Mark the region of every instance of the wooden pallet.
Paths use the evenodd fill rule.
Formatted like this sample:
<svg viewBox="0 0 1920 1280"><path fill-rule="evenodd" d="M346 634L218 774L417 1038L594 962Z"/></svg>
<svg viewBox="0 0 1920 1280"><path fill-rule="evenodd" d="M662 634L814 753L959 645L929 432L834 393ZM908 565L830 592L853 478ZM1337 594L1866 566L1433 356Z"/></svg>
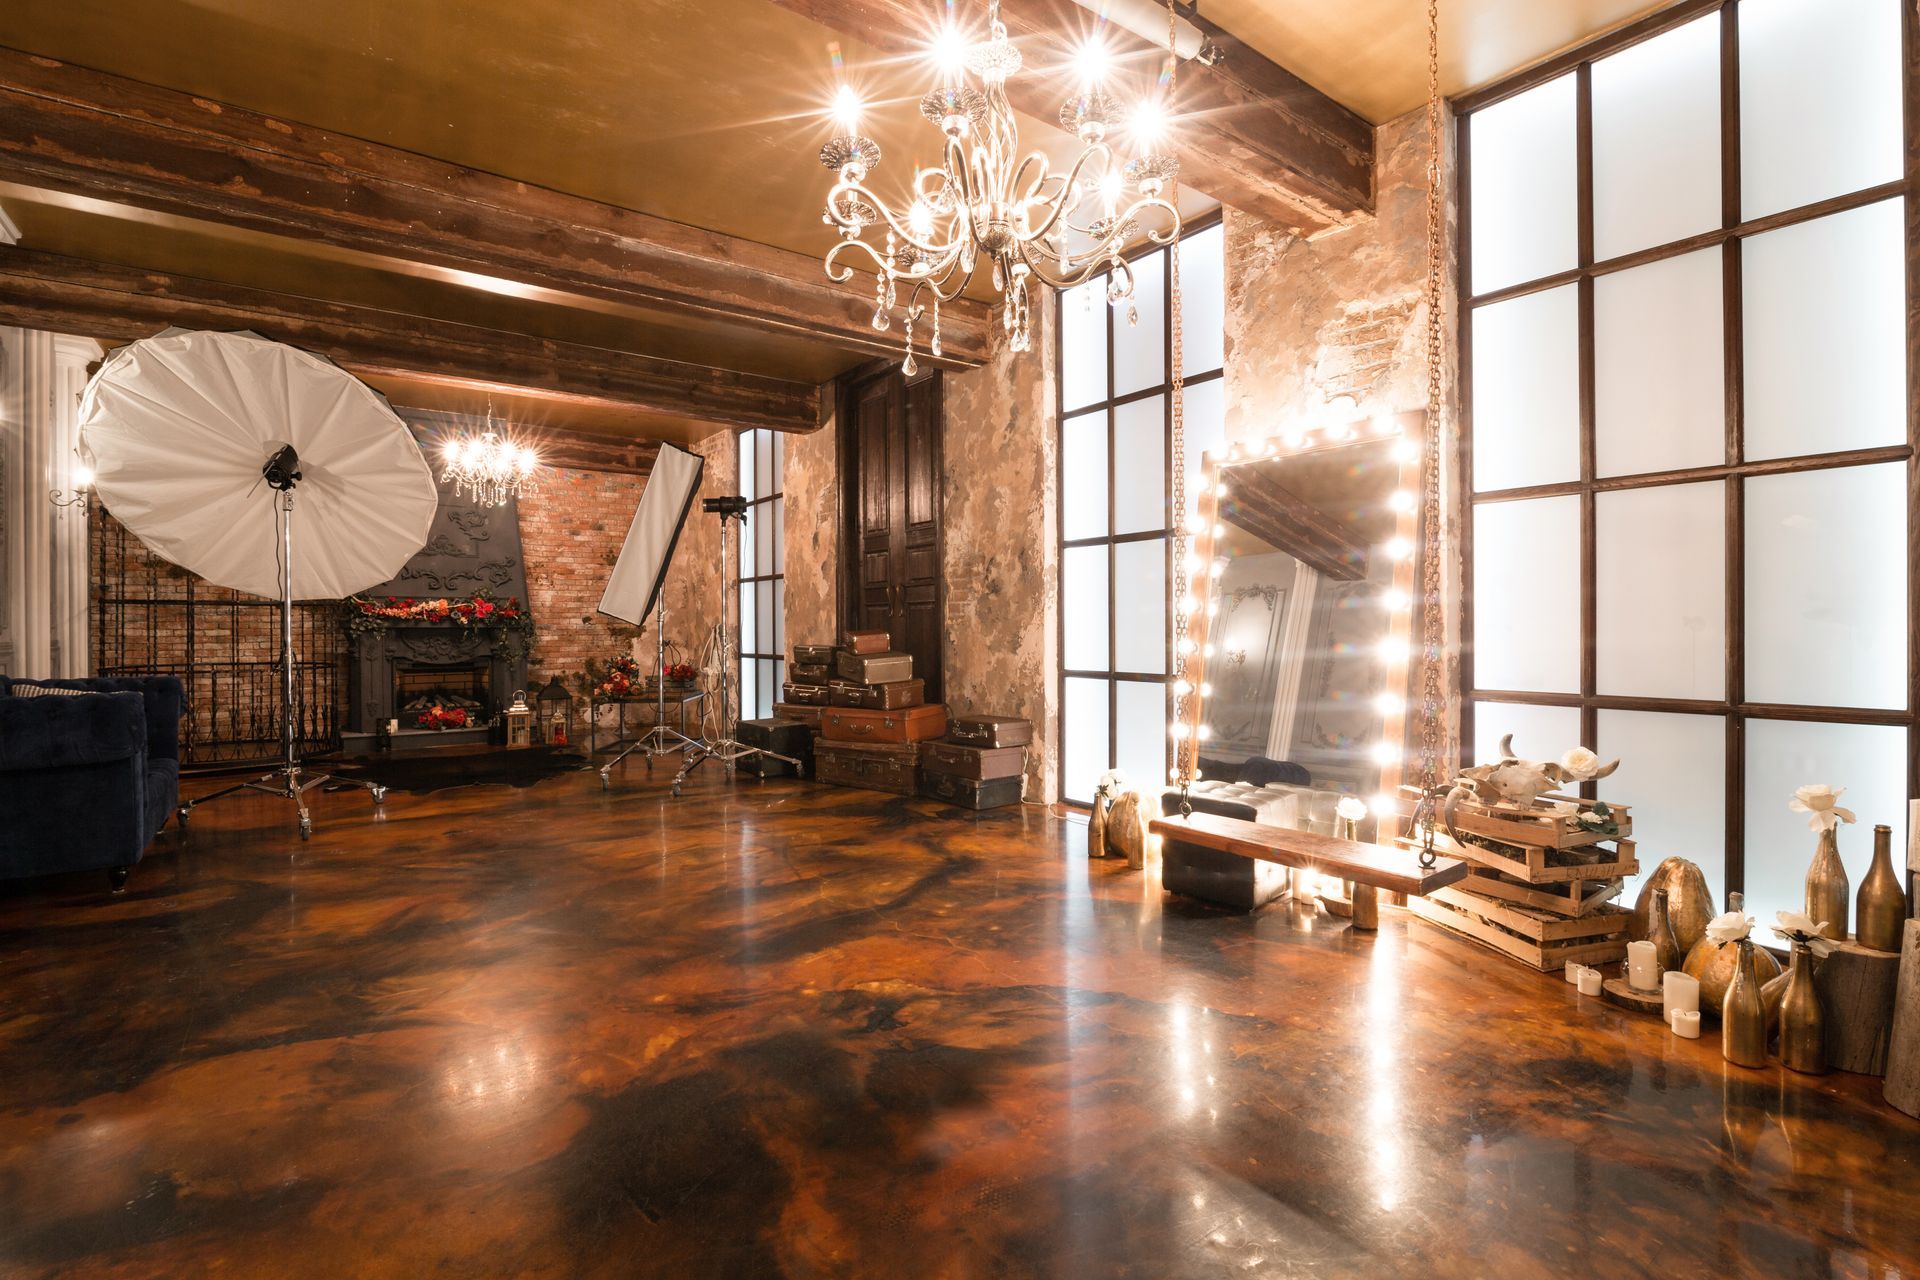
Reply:
<svg viewBox="0 0 1920 1280"><path fill-rule="evenodd" d="M1435 847L1448 855L1508 875L1533 885L1584 883L1623 878L1638 873L1635 841L1624 839L1607 840L1575 848L1551 848L1534 845L1508 846L1506 850L1457 842L1441 832L1435 832ZM1419 843L1408 836L1398 839L1404 847L1416 848Z"/></svg>
<svg viewBox="0 0 1920 1280"><path fill-rule="evenodd" d="M1560 849L1578 848L1615 837L1604 837L1566 824L1564 816L1551 808L1550 801L1564 801L1586 806L1594 802L1566 796L1548 795L1530 811L1469 801L1457 803L1452 818L1454 829L1511 844ZM1402 817L1411 819L1423 794L1417 787L1403 786L1399 793L1399 806ZM1618 838L1632 835L1631 806L1606 801L1618 825Z"/></svg>
<svg viewBox="0 0 1920 1280"><path fill-rule="evenodd" d="M1619 937L1557 939L1549 941L1537 941L1514 932L1486 918L1474 910L1468 910L1430 897L1408 899L1408 909L1422 920L1479 943L1543 972L1558 971L1570 963L1599 964L1622 961L1626 954L1627 939L1623 927Z"/></svg>
<svg viewBox="0 0 1920 1280"><path fill-rule="evenodd" d="M1460 890L1456 885L1433 890L1428 896L1449 906L1469 912L1503 928L1539 943L1606 938L1626 933L1631 913L1617 906L1608 906L1583 917L1567 917L1512 904L1489 900Z"/></svg>
<svg viewBox="0 0 1920 1280"><path fill-rule="evenodd" d="M1455 887L1469 893L1567 917L1585 916L1611 902L1624 888L1624 879L1578 880L1534 886L1518 882L1491 868L1476 867L1473 873Z"/></svg>

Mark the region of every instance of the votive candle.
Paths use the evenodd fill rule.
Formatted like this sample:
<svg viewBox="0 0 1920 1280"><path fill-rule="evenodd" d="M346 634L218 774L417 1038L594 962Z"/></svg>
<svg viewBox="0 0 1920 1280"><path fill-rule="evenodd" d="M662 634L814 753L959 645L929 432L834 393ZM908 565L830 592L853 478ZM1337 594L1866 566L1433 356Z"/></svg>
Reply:
<svg viewBox="0 0 1920 1280"><path fill-rule="evenodd" d="M1636 991L1651 992L1661 989L1661 978L1656 948L1651 941L1629 942L1627 950L1628 978L1630 987Z"/></svg>
<svg viewBox="0 0 1920 1280"><path fill-rule="evenodd" d="M1681 1038L1696 1040L1701 1037L1701 1013L1697 1010L1675 1010L1670 1016L1670 1025L1674 1034Z"/></svg>
<svg viewBox="0 0 1920 1280"><path fill-rule="evenodd" d="M1580 976L1586 966L1576 963L1568 963L1564 968L1564 976L1567 983L1577 985Z"/></svg>
<svg viewBox="0 0 1920 1280"><path fill-rule="evenodd" d="M1580 994L1588 996L1597 996L1601 994L1602 986L1602 977L1599 970L1591 967L1583 969L1578 978L1578 989Z"/></svg>
<svg viewBox="0 0 1920 1280"><path fill-rule="evenodd" d="M1662 975L1663 1014L1670 1022L1676 1012L1697 1012L1699 1008L1700 984L1697 979L1679 970L1670 970Z"/></svg>

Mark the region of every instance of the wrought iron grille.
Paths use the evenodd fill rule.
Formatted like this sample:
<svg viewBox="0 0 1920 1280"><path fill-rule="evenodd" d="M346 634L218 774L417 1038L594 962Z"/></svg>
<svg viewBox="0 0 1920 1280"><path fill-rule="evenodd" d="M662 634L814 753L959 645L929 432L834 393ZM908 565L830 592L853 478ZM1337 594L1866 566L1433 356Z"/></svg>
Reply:
<svg viewBox="0 0 1920 1280"><path fill-rule="evenodd" d="M170 674L180 678L186 690L186 716L182 728L181 756L183 767L215 767L266 762L278 758L281 729L279 603L212 585L153 554L109 514L96 510L92 517L92 670L99 676ZM338 751L345 704L348 642L338 603L295 604L293 617L297 747L305 754Z"/></svg>

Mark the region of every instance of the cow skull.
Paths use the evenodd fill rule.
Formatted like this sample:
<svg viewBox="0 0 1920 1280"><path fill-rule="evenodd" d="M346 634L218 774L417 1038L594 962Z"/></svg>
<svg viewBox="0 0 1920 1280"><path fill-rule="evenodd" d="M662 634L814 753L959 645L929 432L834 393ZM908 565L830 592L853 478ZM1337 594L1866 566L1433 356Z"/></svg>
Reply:
<svg viewBox="0 0 1920 1280"><path fill-rule="evenodd" d="M1563 762L1521 760L1513 754L1510 734L1501 740L1499 761L1462 770L1448 799L1471 798L1487 804L1506 804L1525 809L1533 808L1540 795L1570 783L1605 778L1619 767L1618 759L1603 766L1575 771Z"/></svg>

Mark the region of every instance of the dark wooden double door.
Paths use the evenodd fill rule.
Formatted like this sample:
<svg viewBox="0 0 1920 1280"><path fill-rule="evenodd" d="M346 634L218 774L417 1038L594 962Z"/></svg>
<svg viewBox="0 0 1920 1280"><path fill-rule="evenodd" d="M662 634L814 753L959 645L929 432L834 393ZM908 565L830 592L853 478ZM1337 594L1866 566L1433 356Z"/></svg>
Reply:
<svg viewBox="0 0 1920 1280"><path fill-rule="evenodd" d="M854 380L844 391L841 471L844 505L842 585L843 623L850 630L885 630L893 637L893 648L913 655L915 675L925 680L929 703L943 698L942 463L943 410L941 376L936 373L910 383L895 369Z"/></svg>

